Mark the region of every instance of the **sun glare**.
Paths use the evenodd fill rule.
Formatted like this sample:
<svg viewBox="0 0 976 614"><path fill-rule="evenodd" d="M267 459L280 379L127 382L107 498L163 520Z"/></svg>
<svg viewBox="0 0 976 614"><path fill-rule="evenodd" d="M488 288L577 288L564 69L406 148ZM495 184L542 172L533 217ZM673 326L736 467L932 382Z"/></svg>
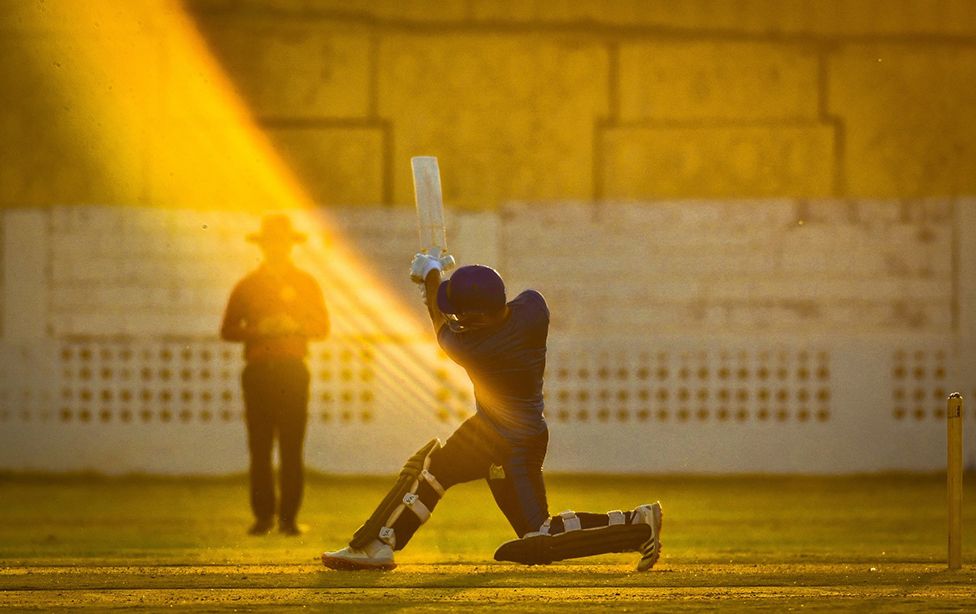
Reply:
<svg viewBox="0 0 976 614"><path fill-rule="evenodd" d="M170 0L123 2L98 0L82 2L32 3L22 8L22 18L53 35L37 48L51 57L37 59L49 68L53 86L84 108L74 110L73 138L88 142L88 150L118 186L145 185L136 204L201 212L255 215L278 209L294 215L298 225L323 239L309 244L303 263L324 288L336 329L350 333L334 337L334 342L361 350L368 347L377 360L377 378L407 402L399 406L431 419L436 413L435 389L446 386L459 391L469 388L458 369L448 369L445 382L443 365L437 364L429 324L419 319L355 256L355 251L333 227L321 203L313 203L255 121L181 4ZM166 237L173 250L194 250L190 236ZM145 158L118 156L119 151L143 152ZM227 271L228 284L241 271Z"/></svg>

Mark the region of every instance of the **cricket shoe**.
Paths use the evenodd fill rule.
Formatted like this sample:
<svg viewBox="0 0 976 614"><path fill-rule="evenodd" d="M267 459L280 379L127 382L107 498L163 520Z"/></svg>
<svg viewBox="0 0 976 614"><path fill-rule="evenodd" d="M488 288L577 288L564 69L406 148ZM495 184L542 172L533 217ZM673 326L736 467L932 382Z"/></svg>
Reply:
<svg viewBox="0 0 976 614"><path fill-rule="evenodd" d="M361 549L350 546L337 551L323 553L321 558L325 567L336 570L346 571L367 570L393 570L396 566L394 560L392 548L387 544L378 540L375 540Z"/></svg>
<svg viewBox="0 0 976 614"><path fill-rule="evenodd" d="M280 523L278 529L280 534L288 536L301 536L307 533L309 529L308 525L302 523L290 522Z"/></svg>
<svg viewBox="0 0 976 614"><path fill-rule="evenodd" d="M272 519L261 519L256 521L247 531L249 535L256 536L263 536L268 534L273 529L274 524Z"/></svg>
<svg viewBox="0 0 976 614"><path fill-rule="evenodd" d="M662 547L660 539L663 521L663 511L659 502L654 503L641 505L633 510L633 524L644 523L650 526L651 530L650 537L642 544L640 551L642 556L637 565L637 571L649 571L659 559Z"/></svg>

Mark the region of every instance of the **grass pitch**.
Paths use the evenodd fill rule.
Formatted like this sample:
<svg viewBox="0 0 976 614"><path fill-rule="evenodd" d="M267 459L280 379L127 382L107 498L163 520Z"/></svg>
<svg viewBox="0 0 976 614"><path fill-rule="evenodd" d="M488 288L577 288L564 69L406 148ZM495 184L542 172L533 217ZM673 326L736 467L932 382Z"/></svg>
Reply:
<svg viewBox="0 0 976 614"><path fill-rule="evenodd" d="M665 509L663 558L650 574L634 573L635 555L610 555L529 568L492 561L494 547L513 536L482 482L452 488L407 550L398 554L399 568L392 572L337 572L324 569L318 561L320 551L340 547L382 496L393 479L310 477L301 520L312 527L305 537L249 537L244 533L250 521L245 478L189 479L6 476L0 479L0 608L18 610L89 609L93 610L178 608L200 611L302 607L349 612L488 610L566 612L588 609L604 611L811 610L976 611L976 537L964 536L964 569L946 571L945 479L940 475L845 477L548 477L551 510L606 511L660 499ZM976 508L967 506L963 529L976 526ZM976 489L970 474L964 499L974 501Z"/></svg>

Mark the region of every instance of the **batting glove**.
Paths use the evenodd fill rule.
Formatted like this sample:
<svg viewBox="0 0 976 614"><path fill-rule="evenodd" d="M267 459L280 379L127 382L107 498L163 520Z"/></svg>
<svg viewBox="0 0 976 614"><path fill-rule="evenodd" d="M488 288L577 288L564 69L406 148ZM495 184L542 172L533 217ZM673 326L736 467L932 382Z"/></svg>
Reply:
<svg viewBox="0 0 976 614"><path fill-rule="evenodd" d="M422 253L417 253L412 261L410 269L410 277L413 282L419 284L424 284L427 276L431 272L435 270L441 272L444 268L442 261L437 257Z"/></svg>

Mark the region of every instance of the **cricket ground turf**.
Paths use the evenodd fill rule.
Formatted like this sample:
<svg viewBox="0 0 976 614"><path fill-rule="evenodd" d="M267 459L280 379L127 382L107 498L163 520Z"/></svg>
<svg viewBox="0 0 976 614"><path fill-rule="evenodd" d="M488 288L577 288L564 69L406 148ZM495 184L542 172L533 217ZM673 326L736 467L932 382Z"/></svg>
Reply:
<svg viewBox="0 0 976 614"><path fill-rule="evenodd" d="M941 475L887 475L840 477L649 477L551 476L548 481L551 511L625 509L660 498L666 510L662 558L649 574L632 571L638 555L609 555L530 568L492 561L495 546L513 536L483 483L454 487L405 552L398 553L399 568L391 572L335 572L317 562L321 550L339 548L382 496L391 479L310 476L301 520L311 528L303 537L245 535L249 520L245 478L178 478L8 475L0 477L0 608L6 610L179 610L210 611L300 608L342 612L496 610L537 612L750 610L755 611L976 611L976 538L965 529L976 526L976 508L968 504L964 516L964 568L960 571L946 571L945 477ZM973 476L968 474L965 501L974 501Z"/></svg>

